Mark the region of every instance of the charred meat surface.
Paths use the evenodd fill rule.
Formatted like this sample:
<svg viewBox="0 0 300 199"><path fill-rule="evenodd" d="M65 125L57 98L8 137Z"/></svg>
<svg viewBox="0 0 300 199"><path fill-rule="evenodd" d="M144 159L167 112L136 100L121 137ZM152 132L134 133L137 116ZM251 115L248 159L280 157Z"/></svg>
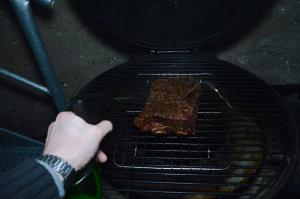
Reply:
<svg viewBox="0 0 300 199"><path fill-rule="evenodd" d="M194 133L195 129L195 122L199 105L200 93L201 89L199 85L186 97L179 101L180 97L184 95L190 91L195 84L195 82L186 80L174 79L159 79L151 82L150 93L144 109L138 116L134 121L135 126L143 132L151 133L156 135L161 134L175 134L180 136L184 136L189 135Z"/></svg>

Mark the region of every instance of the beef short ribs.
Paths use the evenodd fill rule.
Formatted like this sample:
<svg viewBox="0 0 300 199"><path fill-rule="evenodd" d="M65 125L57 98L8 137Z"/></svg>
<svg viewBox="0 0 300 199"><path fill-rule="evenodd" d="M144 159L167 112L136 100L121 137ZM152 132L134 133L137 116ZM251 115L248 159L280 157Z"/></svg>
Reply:
<svg viewBox="0 0 300 199"><path fill-rule="evenodd" d="M184 136L194 134L195 130L195 122L199 105L200 93L201 89L198 85L189 95L185 97L179 102L179 99L191 90L195 84L195 82L191 81L176 79L159 79L151 82L150 93L144 109L138 116L134 121L135 126L140 129L140 131L157 135L171 134L175 134L179 136Z"/></svg>

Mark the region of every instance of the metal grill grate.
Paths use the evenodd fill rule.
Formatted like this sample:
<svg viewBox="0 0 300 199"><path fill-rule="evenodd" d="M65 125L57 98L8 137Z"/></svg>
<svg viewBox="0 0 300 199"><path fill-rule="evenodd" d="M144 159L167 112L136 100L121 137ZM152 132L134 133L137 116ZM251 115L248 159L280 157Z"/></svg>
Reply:
<svg viewBox="0 0 300 199"><path fill-rule="evenodd" d="M142 194L153 198L153 193L159 198L192 198L200 195L205 198L221 198L226 196L247 197L256 197L261 196L272 189L273 185L279 182L283 184L292 164L293 156L296 152L296 137L295 130L291 124L289 116L275 93L263 82L241 68L220 61L200 59L194 56L164 55L149 58L150 61L138 61L120 66L101 75L92 82L80 93L79 97L89 98L98 105L86 110L89 116L101 115L105 118L114 121L114 131L107 139L103 146L110 159L108 163L101 168L104 177L113 188L112 189L126 193L130 193L132 198L136 194ZM133 120L144 107L149 91L149 85L153 79L177 78L197 81L201 80L212 83L237 111L231 110L214 90L204 85L197 119L196 135L185 137L169 136L159 137L140 133L133 125ZM109 111L101 112L101 96L109 97Z"/></svg>

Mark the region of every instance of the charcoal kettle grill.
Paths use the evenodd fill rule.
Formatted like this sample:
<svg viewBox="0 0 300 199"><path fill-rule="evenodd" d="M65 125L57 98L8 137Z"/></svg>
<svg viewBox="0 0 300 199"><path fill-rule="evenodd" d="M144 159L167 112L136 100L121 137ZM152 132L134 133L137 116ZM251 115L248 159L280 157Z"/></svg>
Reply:
<svg viewBox="0 0 300 199"><path fill-rule="evenodd" d="M214 0L205 2L201 1L183 1L177 0L157 1L81 0L82 5L98 19L99 23L117 37L141 49L129 62L115 67L98 76L79 92L73 102L76 112L89 122L97 122L102 119L110 119L114 124L114 130L104 141L102 147L110 159L100 169L106 184L104 188L104 197L111 198L115 195L122 198L267 198L272 198L284 186L294 169L298 148L298 140L295 124L287 107L277 93L264 81L238 66L219 60L208 53L199 53L199 49L223 36L237 27L257 9L259 1L248 0L242 1L232 0L228 1ZM149 93L150 83L154 80L171 78L208 82L216 87L218 92L208 86L203 85L197 118L195 135L183 137L173 135L157 136L142 133L133 125L133 121L143 109Z"/></svg>

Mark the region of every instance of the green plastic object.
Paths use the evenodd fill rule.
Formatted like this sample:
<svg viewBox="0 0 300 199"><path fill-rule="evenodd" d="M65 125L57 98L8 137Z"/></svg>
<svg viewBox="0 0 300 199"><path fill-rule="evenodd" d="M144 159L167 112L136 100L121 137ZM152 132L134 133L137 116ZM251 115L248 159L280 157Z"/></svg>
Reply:
<svg viewBox="0 0 300 199"><path fill-rule="evenodd" d="M92 166L92 170L84 180L77 184L71 187L66 191L66 195L65 198L68 199L101 199L102 197L102 184L101 182L99 170L94 166Z"/></svg>

